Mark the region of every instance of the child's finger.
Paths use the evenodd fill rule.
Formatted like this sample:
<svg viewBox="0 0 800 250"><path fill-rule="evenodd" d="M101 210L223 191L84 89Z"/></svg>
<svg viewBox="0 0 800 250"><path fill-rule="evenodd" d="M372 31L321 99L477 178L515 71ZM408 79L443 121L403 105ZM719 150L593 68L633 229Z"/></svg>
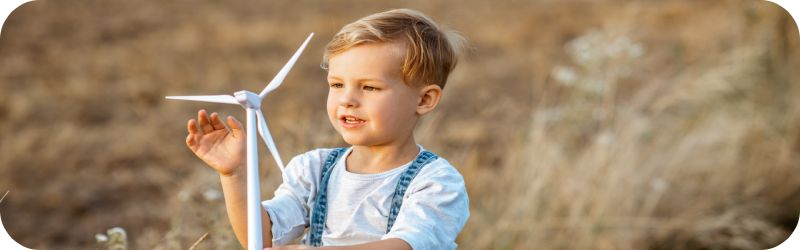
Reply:
<svg viewBox="0 0 800 250"><path fill-rule="evenodd" d="M230 128L232 133L234 137L239 138L244 135L244 131L242 129L242 124L232 116L228 116L227 119L227 123Z"/></svg>
<svg viewBox="0 0 800 250"><path fill-rule="evenodd" d="M198 134L202 135L201 131L197 128L197 124L195 120L194 119L190 119L187 124L187 129L190 135L197 134Z"/></svg>
<svg viewBox="0 0 800 250"><path fill-rule="evenodd" d="M195 136L192 134L188 134L186 140L186 144L190 149L193 148L196 143Z"/></svg>
<svg viewBox="0 0 800 250"><path fill-rule="evenodd" d="M209 133L213 132L213 127L211 126L207 112L202 109L198 111L198 116L199 126L203 133Z"/></svg>
<svg viewBox="0 0 800 250"><path fill-rule="evenodd" d="M218 114L215 112L211 114L211 124L213 129L216 130L225 129L225 127L222 123L220 119Z"/></svg>

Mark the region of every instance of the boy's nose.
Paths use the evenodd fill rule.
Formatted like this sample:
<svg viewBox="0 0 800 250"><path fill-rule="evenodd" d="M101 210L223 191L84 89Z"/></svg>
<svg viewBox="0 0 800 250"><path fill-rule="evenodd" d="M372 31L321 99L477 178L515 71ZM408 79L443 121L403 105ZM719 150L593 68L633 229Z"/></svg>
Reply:
<svg viewBox="0 0 800 250"><path fill-rule="evenodd" d="M356 95L353 91L346 91L340 96L339 100L340 106L345 107L357 107L358 105L358 99Z"/></svg>

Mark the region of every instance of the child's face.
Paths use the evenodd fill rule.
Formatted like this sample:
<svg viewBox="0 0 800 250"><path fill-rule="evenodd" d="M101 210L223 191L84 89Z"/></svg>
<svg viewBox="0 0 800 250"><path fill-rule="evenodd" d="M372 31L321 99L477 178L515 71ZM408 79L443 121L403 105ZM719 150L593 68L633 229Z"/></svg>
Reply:
<svg viewBox="0 0 800 250"><path fill-rule="evenodd" d="M329 58L328 73L329 93L327 103L328 116L333 126L343 137L348 144L366 146L386 145L410 138L417 119L417 105L420 100L420 88L410 86L405 83L402 71L402 66L405 49L400 43L373 43L356 46Z"/></svg>

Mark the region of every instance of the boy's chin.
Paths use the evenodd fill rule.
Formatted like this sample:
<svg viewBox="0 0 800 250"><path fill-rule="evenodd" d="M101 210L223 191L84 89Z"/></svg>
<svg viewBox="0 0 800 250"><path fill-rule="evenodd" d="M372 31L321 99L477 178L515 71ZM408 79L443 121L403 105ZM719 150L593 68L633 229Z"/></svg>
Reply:
<svg viewBox="0 0 800 250"><path fill-rule="evenodd" d="M342 137L345 142L350 145L358 146L365 145L365 141L363 140L358 139L354 138L351 138L343 136L344 137Z"/></svg>
<svg viewBox="0 0 800 250"><path fill-rule="evenodd" d="M372 145L375 143L366 138L351 136L344 136L343 134L342 138L347 144L355 146L367 146Z"/></svg>

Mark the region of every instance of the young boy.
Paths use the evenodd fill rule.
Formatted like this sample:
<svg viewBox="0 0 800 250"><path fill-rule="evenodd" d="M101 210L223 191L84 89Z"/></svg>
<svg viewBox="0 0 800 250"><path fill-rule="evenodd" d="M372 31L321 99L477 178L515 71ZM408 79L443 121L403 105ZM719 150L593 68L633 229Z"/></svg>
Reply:
<svg viewBox="0 0 800 250"><path fill-rule="evenodd" d="M328 117L336 130L351 147L336 149L316 149L294 157L286 167L282 183L275 192L274 198L263 202L263 237L265 246L286 245L306 232L301 243L311 246L336 246L355 249L456 249L455 239L469 218L468 198L462 175L444 159L426 150L415 142L412 130L420 117L433 111L439 102L448 76L456 64L461 38L451 32L443 30L422 13L405 8L371 15L344 26L327 46L322 65L328 72L329 92L327 102ZM236 236L242 245L246 246L245 136L241 123L231 116L227 117L228 131L216 113L199 110L197 123L193 118L188 123L187 146L200 158L220 174L228 215ZM288 248L304 248L308 246L292 246Z"/></svg>

